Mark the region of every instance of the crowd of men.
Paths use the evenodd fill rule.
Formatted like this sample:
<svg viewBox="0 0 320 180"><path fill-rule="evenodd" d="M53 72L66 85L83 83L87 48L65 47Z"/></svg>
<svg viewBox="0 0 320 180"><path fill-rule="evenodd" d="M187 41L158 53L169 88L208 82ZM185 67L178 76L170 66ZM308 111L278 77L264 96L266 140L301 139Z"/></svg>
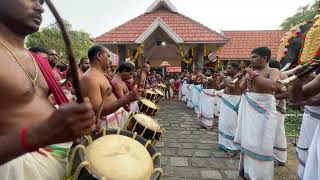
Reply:
<svg viewBox="0 0 320 180"><path fill-rule="evenodd" d="M320 130L318 126L320 115L319 99L320 89L319 83L320 77L313 74L309 74L293 82L288 92L281 92L281 86L276 82L287 78L287 73L279 71L280 65L278 61L271 61L271 50L267 47L257 47L251 51L251 61L249 66L244 69L239 68L239 65L235 63L229 63L225 70L217 71L209 69L202 73L197 69L192 73L184 72L181 77L182 83L180 93L180 99L185 102L189 108L194 108L197 116L205 128L211 129L214 123L214 117L218 115L218 128L219 138L218 147L225 151L227 157L233 157L240 152L240 176L246 179L273 179L274 165L285 166L287 159L287 143L284 124L287 101L299 105L304 106L304 114L298 143L296 148L297 152L297 159L299 164L298 173L298 179L319 179L319 152L318 141Z"/></svg>
<svg viewBox="0 0 320 180"><path fill-rule="evenodd" d="M1 82L1 103L0 113L2 118L0 122L0 175L2 180L23 179L62 179L66 171L68 151L74 141L79 138L95 131L101 126L114 127L123 127L133 102L140 98L144 93L144 89L154 87L163 80L159 74L151 73L149 64L144 64L138 73L133 62L125 62L119 65L115 71L111 65L110 58L110 51L103 46L95 45L88 50L87 57L80 60L78 71L80 79L81 91L84 97L84 103L75 103L75 90L70 82L72 78L66 66L59 66L58 54L55 50L38 47L33 47L27 50L24 45L26 36L38 31L42 20L41 15L44 11L42 0L2 0L0 4L0 54L2 66L0 74ZM270 49L261 46L252 51L251 66L242 72L237 64L231 63L225 72L218 72L208 71L206 76L202 75L199 70L189 73L183 73L181 89L181 98L187 102L188 107L194 108L198 116L206 127L212 127L214 116L219 116L219 147L228 152L228 156L232 157L241 150L240 172L243 177L250 179L273 179L274 159L283 164L286 162L286 143L284 131L284 100L277 101L275 97L280 97L276 84L277 80L287 77L277 69L268 67L271 55ZM320 132L318 125L320 118L319 111L320 76L307 79L303 78L294 82L291 89L286 95L291 102L305 107L301 132L297 148L297 157L299 161L299 179L320 179L318 148ZM97 119L97 114L102 117ZM172 84L169 79L168 84ZM212 107L217 107L214 111Z"/></svg>

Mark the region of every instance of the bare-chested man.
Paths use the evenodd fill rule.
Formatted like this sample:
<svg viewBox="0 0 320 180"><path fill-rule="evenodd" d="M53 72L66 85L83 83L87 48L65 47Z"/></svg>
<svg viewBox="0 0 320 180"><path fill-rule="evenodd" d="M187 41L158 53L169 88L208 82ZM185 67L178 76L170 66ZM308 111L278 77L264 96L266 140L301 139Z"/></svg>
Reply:
<svg viewBox="0 0 320 180"><path fill-rule="evenodd" d="M276 166L283 166L286 164L287 158L287 142L285 132L285 128L284 123L286 111L286 100L284 99L277 99L277 94L280 92L276 92L275 97L277 100L276 104L277 114L277 120L276 131L274 149L274 161ZM272 60L268 63L270 68L275 68L279 70L281 69L280 62L276 60ZM286 79L287 75L285 73L281 72L280 79Z"/></svg>
<svg viewBox="0 0 320 180"><path fill-rule="evenodd" d="M10 180L14 179L25 180L46 179L50 180L58 179L62 179L66 169L66 164L63 164L63 159L57 160L48 152L40 150L47 155L42 155L36 151L41 147L45 147L51 144L60 143L70 141L89 133L94 129L94 113L91 105L87 98L83 104L76 104L62 105L57 111L48 100L49 90L57 95L57 100L61 103L67 103L66 97L58 96L55 92L62 92L56 81L49 81L46 77L53 77L50 67L47 61L40 56L35 54L31 55L24 47L25 36L38 31L42 19L41 15L45 10L42 8L43 0L1 0L0 5L0 63L2 68L0 72L0 77L1 81L0 90L1 105L0 112L1 117L0 124L0 172L2 180ZM40 72L40 66L44 68ZM66 155L68 153L60 151ZM63 149L67 149L66 145ZM57 89L50 89L53 87Z"/></svg>
<svg viewBox="0 0 320 180"><path fill-rule="evenodd" d="M224 92L221 98L221 103L219 119L219 124L218 128L219 134L219 142L218 147L227 152L226 155L231 157L235 155L238 151L234 144L234 138L238 125L237 121L241 95L243 93L239 87L239 84L233 84L231 83L236 77L240 70L238 64L234 63L230 63L227 67L226 76L223 80L223 82Z"/></svg>
<svg viewBox="0 0 320 180"><path fill-rule="evenodd" d="M235 143L241 151L240 172L241 176L251 179L260 179L269 180L273 179L273 171L274 167L273 156L273 151L276 127L277 125L276 112L276 102L274 95L277 90L276 81L280 79L280 71L277 69L267 67L271 57L271 49L265 47L254 48L251 54L251 58L252 68L246 68L247 73L240 83L241 89L248 91L242 96L239 110L238 123L238 127L235 138Z"/></svg>
<svg viewBox="0 0 320 180"><path fill-rule="evenodd" d="M129 92L129 88L127 83L125 82L127 81L131 79L132 79L132 75L134 71L134 67L131 63L127 62L123 62L117 69L116 74L112 80L112 83L115 88L116 92L117 93L119 98L126 96Z"/></svg>
<svg viewBox="0 0 320 180"><path fill-rule="evenodd" d="M144 65L143 63L142 69L141 78L140 76L141 79L139 87L145 88L146 89L150 89L152 86L151 82L147 81L147 78L150 74L150 65L146 63Z"/></svg>
<svg viewBox="0 0 320 180"><path fill-rule="evenodd" d="M89 58L85 57L81 58L79 65L80 71L83 75L90 67L90 62Z"/></svg>
<svg viewBox="0 0 320 180"><path fill-rule="evenodd" d="M106 118L108 119L102 119L107 121L107 127L120 127L124 125L123 118L119 117L122 113L124 111L122 107L131 102L137 100L140 96L141 90L135 89L131 91L126 95L117 99L115 92L108 96L105 95L107 90L112 90L113 88L106 76L104 74L108 69L111 63L110 57L110 53L108 49L100 45L95 45L89 49L88 53L88 57L91 63L91 67L83 76L81 80L82 91L85 96L88 96L93 106L93 110L97 113L99 110L102 103L102 111L101 115L103 116L112 115ZM118 113L116 115L111 113Z"/></svg>
<svg viewBox="0 0 320 180"><path fill-rule="evenodd" d="M48 52L48 60L55 78L58 82L62 79L62 75L63 75L57 66L56 66L58 62L58 57L59 59L57 52L55 50L51 49L49 49Z"/></svg>

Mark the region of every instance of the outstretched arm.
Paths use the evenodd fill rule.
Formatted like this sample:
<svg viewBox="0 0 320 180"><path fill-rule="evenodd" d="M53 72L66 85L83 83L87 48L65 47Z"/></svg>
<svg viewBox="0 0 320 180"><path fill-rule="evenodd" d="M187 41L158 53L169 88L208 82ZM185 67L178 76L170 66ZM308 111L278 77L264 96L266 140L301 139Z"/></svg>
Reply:
<svg viewBox="0 0 320 180"><path fill-rule="evenodd" d="M269 77L271 78L266 78L261 76L257 76L255 77L253 81L257 86L264 87L266 89L273 91L277 91L278 89L276 85L277 80L279 80L281 75L279 70L275 69L271 69L270 75ZM249 70L248 73L251 76L256 76L254 75L253 74L254 72Z"/></svg>

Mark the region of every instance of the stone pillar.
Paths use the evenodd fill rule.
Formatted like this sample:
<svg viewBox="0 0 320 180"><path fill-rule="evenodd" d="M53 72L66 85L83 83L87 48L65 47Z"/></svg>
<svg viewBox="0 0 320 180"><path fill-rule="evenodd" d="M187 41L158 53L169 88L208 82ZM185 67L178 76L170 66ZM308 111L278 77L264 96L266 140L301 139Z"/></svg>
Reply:
<svg viewBox="0 0 320 180"><path fill-rule="evenodd" d="M203 59L202 61L203 55L204 45L202 44L198 44L195 49L195 68L197 67L202 69L203 67Z"/></svg>
<svg viewBox="0 0 320 180"><path fill-rule="evenodd" d="M126 56L126 45L118 45L119 53L119 65L124 62L125 62Z"/></svg>

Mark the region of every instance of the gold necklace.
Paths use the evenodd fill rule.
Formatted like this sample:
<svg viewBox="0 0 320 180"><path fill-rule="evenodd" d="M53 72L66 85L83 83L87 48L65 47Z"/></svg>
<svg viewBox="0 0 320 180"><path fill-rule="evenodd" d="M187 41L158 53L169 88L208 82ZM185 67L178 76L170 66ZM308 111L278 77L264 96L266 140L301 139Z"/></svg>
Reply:
<svg viewBox="0 0 320 180"><path fill-rule="evenodd" d="M13 51L6 45L1 41L0 40L0 44L6 48L11 54L15 59L19 66L20 66L27 76L31 81L33 86L35 87L38 76L38 70L35 59L34 58L30 53L31 52L28 52L32 59L35 70L35 73L34 78L33 80L31 76L31 72L28 72L21 63Z"/></svg>

